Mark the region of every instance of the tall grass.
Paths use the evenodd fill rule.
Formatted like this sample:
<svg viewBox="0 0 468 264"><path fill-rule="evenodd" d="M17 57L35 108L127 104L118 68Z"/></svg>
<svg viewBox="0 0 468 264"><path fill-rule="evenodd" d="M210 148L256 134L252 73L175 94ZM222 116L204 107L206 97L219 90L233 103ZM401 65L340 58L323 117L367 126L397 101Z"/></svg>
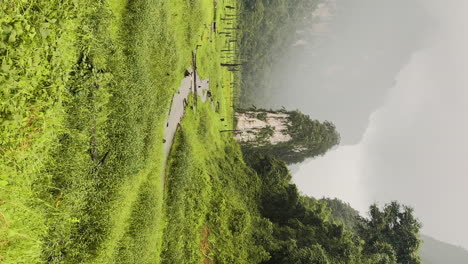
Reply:
<svg viewBox="0 0 468 264"><path fill-rule="evenodd" d="M167 171L165 206L167 225L164 232L162 263L259 263L267 258L267 254L258 244L256 238L262 221L256 208L255 200L258 194L260 183L257 175L246 166L242 159L242 153L237 143L233 140L231 135L219 132L224 126L218 121L221 115L213 111L211 105L199 103L196 111L189 111L183 121L172 152Z"/></svg>
<svg viewBox="0 0 468 264"><path fill-rule="evenodd" d="M235 39L240 32L233 31L231 38L221 34L213 35L205 34L197 51L197 59L198 71L202 78L209 78L212 95L209 102L203 103L197 99L190 98L189 105L176 137L166 170L164 209L166 225L163 238L162 263L258 263L267 258L267 254L257 243L259 226L263 223L257 211L255 201L260 183L257 175L244 164L239 146L230 133L220 132L233 129L234 97L234 87L235 74L220 64L234 60L235 56L228 56L223 50L235 50L235 43L228 41ZM233 10L225 8L225 6L236 6L236 0L218 1L216 20L219 33L236 27L236 20L229 25L221 18L227 18L226 13L235 14Z"/></svg>
<svg viewBox="0 0 468 264"><path fill-rule="evenodd" d="M157 263L161 244L163 156L162 149L163 127L172 96L191 61L191 54L208 19L206 1L121 0L107 1L61 1L55 0L17 1L7 0L0 3L1 38L0 43L0 226L0 254L2 263Z"/></svg>

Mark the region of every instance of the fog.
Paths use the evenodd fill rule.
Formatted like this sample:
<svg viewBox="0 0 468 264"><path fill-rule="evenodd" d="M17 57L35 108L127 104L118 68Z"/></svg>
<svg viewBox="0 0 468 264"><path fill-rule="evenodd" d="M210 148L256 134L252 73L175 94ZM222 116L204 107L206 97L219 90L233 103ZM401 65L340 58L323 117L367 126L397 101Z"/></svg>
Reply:
<svg viewBox="0 0 468 264"><path fill-rule="evenodd" d="M468 199L468 193L465 189L468 185L468 119L466 115L468 111L468 20L463 18L468 12L467 4L462 0L339 0L326 2L317 16L316 26L297 32L297 41L277 67L272 96L273 105L300 110L317 119L334 121L342 136L342 145L322 157L307 161L300 165L293 177L301 190L307 195L337 197L349 202L363 213L371 202L385 203L395 199L414 207L417 215L423 223L423 232L442 240L468 248L468 211L464 210Z"/></svg>
<svg viewBox="0 0 468 264"><path fill-rule="evenodd" d="M332 120L343 133L342 138L343 143L357 143L367 125L369 113L382 104L386 92L393 84L395 75L408 60L410 54L421 46L425 31L429 29L432 22L426 12L414 1L399 0L395 1L375 0L339 0L335 1L327 1L323 9L330 12L318 11L319 26L313 26L297 32L297 45L291 48L280 64L276 67L274 85L271 100L274 106L284 106L288 108L299 108L310 115Z"/></svg>

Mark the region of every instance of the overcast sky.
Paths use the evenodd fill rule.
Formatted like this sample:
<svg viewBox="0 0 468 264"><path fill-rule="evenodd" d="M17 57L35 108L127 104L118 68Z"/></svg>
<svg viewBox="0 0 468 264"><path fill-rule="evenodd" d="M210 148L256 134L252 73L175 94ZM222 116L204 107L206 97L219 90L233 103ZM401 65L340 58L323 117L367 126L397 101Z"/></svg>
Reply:
<svg viewBox="0 0 468 264"><path fill-rule="evenodd" d="M468 0L361 0L347 1L339 0L328 33L316 40L304 38L306 48L292 50L302 68L302 73L297 76L295 68L289 74L295 77L294 86L285 94L277 93L278 97L288 96L288 104L299 108L314 118L335 121L345 140L342 145L320 158L305 162L294 175L294 179L303 193L318 197L328 196L341 198L363 212L372 201L383 204L392 200L398 200L415 208L417 215L423 223L423 232L442 240L468 248L468 213L466 209L468 198L468 21ZM303 76L317 76L317 71L327 72L328 76L315 83L313 78ZM278 68L286 72L289 61ZM303 93L294 90L297 85L301 86ZM325 54L313 53L314 48ZM345 137L346 133L352 133L354 137ZM313 104L314 100L326 102ZM321 101L310 97L321 97ZM386 34L378 31L379 26ZM332 85L325 82L332 79Z"/></svg>

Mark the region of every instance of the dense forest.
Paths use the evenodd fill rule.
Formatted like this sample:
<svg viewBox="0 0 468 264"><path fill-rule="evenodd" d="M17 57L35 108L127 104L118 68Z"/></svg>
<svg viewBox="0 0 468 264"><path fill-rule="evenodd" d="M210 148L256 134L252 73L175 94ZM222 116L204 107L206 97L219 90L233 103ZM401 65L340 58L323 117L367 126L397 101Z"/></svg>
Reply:
<svg viewBox="0 0 468 264"><path fill-rule="evenodd" d="M301 195L295 184L291 184L291 175L288 170L285 163L273 157L256 153L246 155L245 160L249 166L255 170L261 181L261 185L257 204L259 212L267 220L257 242L268 252L270 257L262 263L345 263L417 264L421 263L418 254L420 244L419 231L421 225L414 216L413 209L394 202L386 205L382 208L374 204L369 207L369 218L364 218L348 205L338 200L325 199L321 200Z"/></svg>

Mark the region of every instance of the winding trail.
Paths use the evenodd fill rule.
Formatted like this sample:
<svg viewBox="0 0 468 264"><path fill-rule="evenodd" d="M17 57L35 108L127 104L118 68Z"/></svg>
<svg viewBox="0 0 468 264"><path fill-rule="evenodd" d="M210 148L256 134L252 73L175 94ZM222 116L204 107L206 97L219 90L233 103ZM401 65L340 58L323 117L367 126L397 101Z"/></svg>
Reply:
<svg viewBox="0 0 468 264"><path fill-rule="evenodd" d="M209 80L201 80L195 70L190 67L187 71L186 77L182 80L181 85L177 93L173 96L171 108L166 123L164 131L164 159L166 164L171 149L177 129L184 116L185 111L185 107L187 107L188 97L192 95L200 98L203 103L207 102L209 91ZM196 107L196 103L195 105L192 107Z"/></svg>

